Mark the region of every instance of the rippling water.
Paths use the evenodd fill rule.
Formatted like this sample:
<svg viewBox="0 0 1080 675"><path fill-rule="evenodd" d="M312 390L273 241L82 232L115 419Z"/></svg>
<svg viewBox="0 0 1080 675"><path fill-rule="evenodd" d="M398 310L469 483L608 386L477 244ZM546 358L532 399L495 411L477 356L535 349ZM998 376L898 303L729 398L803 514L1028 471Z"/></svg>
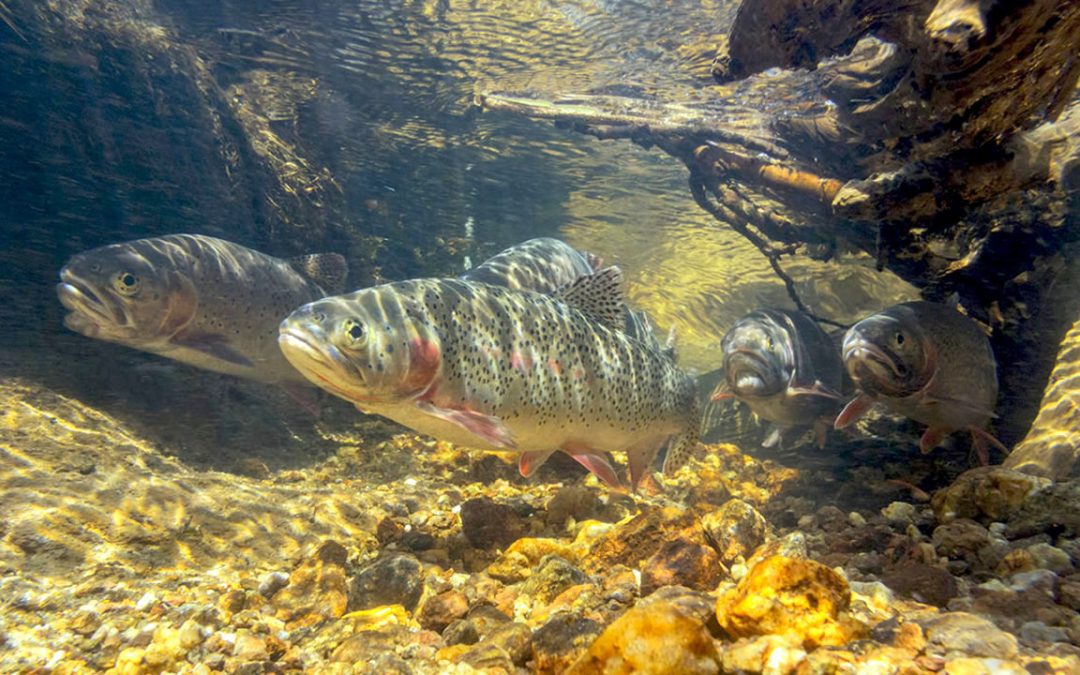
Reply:
<svg viewBox="0 0 1080 675"><path fill-rule="evenodd" d="M247 78L254 68L293 73L317 80L317 94L296 112L300 132L332 159L332 170L344 187L356 226L388 239L384 276L410 274L402 246L423 246L434 237L474 237L460 245L458 265L530 236L557 234L626 267L631 300L655 314L661 326L676 325L685 362L702 369L713 368L719 336L736 318L761 304L788 304L788 297L762 257L743 240L698 210L685 186L685 169L669 156L621 142L604 142L506 114L479 114L471 103L476 92L489 87L544 94L598 92L693 102L717 94L707 74L716 38L731 21L735 2L361 2L338 7L304 2L263 3L255 12L247 3L209 3L204 7L167 6L166 11L215 56L222 81ZM814 309L842 322L913 293L891 275L875 273L865 261L840 265L800 260L786 263Z"/></svg>
<svg viewBox="0 0 1080 675"><path fill-rule="evenodd" d="M623 141L602 141L504 113L481 113L473 103L476 92L491 88L547 94L597 92L703 104L720 95L754 106L762 95L749 88L715 88L707 74L717 39L731 22L735 2L614 2L445 2L163 2L148 14L179 44L193 46L234 109L268 120L265 133L295 149L298 159L332 176L343 222L317 245L334 247L342 232L366 235L374 248L370 270L357 263L354 284L424 274L456 272L503 247L532 236L559 235L626 268L631 301L653 312L661 327L676 326L685 363L700 369L716 367L715 349L725 328L759 304L788 304L787 296L763 257L738 236L702 212L689 196L685 167L658 150L647 151ZM124 120L108 101L131 94L96 91L97 82L76 79L70 90L72 111L51 110L58 120L93 119L90 131L115 146L102 162L71 138L43 139L19 132L4 139L16 157L21 143L30 163L51 166L54 195L44 203L27 199L24 186L37 187L36 179L12 162L3 169L26 232L81 231L69 244L53 242L37 273L44 287L70 249L183 229L234 237L280 254L306 250L302 227L268 236L231 226L228 218L206 222L194 195L177 194L166 168L157 176L141 176L172 157L124 157ZM914 292L890 275L876 273L863 260L834 264L786 260L809 304L821 314L846 322ZM185 128L163 129L167 150L175 153L191 133ZM136 106L129 113L139 125L169 124ZM45 63L91 57L48 54Z"/></svg>

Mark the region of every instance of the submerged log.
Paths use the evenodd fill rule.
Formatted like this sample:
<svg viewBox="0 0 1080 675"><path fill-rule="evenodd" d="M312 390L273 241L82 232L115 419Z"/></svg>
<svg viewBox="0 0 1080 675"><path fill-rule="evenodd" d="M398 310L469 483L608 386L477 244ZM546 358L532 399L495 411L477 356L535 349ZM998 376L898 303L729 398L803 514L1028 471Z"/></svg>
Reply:
<svg viewBox="0 0 1080 675"><path fill-rule="evenodd" d="M848 0L767 0L743 3L712 68L718 82L750 77L771 67L813 69L812 73L769 74L768 86L777 90L769 105L755 108L722 97L692 105L601 96L538 96L490 92L479 97L480 106L549 120L598 138L623 139L663 150L688 166L691 192L699 206L755 244L786 284L794 302L804 308L780 262L787 255L852 248L868 252L931 299L958 297L964 310L990 327L999 362L1003 394L997 431L1007 443L1019 440L1033 419L1062 336L1075 317L1059 311L1056 282L1078 264L1060 251L1080 238L1076 196L1080 182L1080 100L1074 96L1080 69L1080 3L1053 2L995 3L961 0L852 3ZM805 92L808 77L819 93L814 101L784 99L790 91Z"/></svg>

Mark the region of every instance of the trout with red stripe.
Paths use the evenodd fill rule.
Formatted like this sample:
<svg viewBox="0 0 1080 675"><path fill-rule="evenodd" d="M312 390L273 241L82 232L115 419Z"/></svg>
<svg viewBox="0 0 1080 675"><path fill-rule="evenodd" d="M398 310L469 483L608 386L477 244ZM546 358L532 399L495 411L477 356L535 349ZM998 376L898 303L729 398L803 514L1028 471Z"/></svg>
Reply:
<svg viewBox="0 0 1080 675"><path fill-rule="evenodd" d="M529 476L555 451L567 452L610 486L620 483L603 452L622 449L628 453L631 483L635 488L661 447L671 441L664 469L668 474L682 464L697 443L698 419L695 383L658 344L640 341L625 333L620 270L612 267L579 278L555 296L458 279L421 279L383 285L310 303L292 313L281 325L279 343L284 354L294 367L322 388L352 402L364 412L378 414L430 436L471 447L518 452L520 473Z"/></svg>

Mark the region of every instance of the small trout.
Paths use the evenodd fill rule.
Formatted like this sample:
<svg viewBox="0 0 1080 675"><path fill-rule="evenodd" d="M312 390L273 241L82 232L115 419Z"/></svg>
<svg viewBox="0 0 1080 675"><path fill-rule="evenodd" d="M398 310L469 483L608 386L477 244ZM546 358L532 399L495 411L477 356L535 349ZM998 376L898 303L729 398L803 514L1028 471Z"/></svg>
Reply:
<svg viewBox="0 0 1080 675"><path fill-rule="evenodd" d="M521 475L529 476L557 449L568 453L610 486L620 482L602 452L624 449L628 454L631 484L635 489L663 444L671 442L664 469L667 474L680 467L697 443L698 419L695 384L665 351L629 336L622 330L625 314L620 290L621 272L613 267L580 277L556 296L463 280L421 279L383 285L314 302L295 311L280 326L280 345L290 363L321 387L353 403L362 411L381 415L422 433L465 446L518 452Z"/></svg>
<svg viewBox="0 0 1080 675"><path fill-rule="evenodd" d="M936 447L948 435L959 430L969 431L981 464L989 463L989 448L992 444L1007 453L1007 449L985 429L991 420L998 393L996 362L988 339L975 322L949 306L925 301L918 301L895 305L862 320L849 329L844 338L842 352L844 364L859 393L836 418L835 428L847 427L875 404L929 426L920 441L920 449L925 453Z"/></svg>
<svg viewBox="0 0 1080 675"><path fill-rule="evenodd" d="M336 254L317 254L284 261L225 240L200 235L178 234L105 246L74 255L61 271L57 292L62 305L69 311L64 320L65 327L88 337L118 343L208 370L276 384L310 384L286 361L277 344L278 324L293 310L340 288L347 272L344 259Z"/></svg>
<svg viewBox="0 0 1080 675"><path fill-rule="evenodd" d="M771 447L785 440L784 435L801 435L808 426L813 426L818 446L823 448L826 429L841 408L841 390L844 371L837 345L810 317L801 312L767 308L755 311L740 320L727 332L722 341L724 381L713 393L712 400L734 397L745 403L758 418L773 423L773 428L763 445Z"/></svg>

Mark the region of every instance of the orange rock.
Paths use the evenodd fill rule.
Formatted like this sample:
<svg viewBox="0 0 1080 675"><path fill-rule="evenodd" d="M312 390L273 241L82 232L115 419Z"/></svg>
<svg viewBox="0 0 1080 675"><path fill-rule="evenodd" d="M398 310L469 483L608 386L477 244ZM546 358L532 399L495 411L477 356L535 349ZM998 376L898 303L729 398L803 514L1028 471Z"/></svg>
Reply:
<svg viewBox="0 0 1080 675"><path fill-rule="evenodd" d="M597 539L582 562L585 571L595 573L609 568L619 563L632 568L640 568L641 564L655 553L665 544L689 528L688 538L698 543L705 543L704 535L693 512L673 507L646 510L630 520L620 524Z"/></svg>
<svg viewBox="0 0 1080 675"><path fill-rule="evenodd" d="M734 637L775 634L797 636L805 648L810 649L823 645L830 646L842 645L866 633L866 626L847 615L851 594L847 582L836 572L818 562L774 556L755 565L734 589L721 596L717 603L717 618L721 627Z"/></svg>
<svg viewBox="0 0 1080 675"><path fill-rule="evenodd" d="M710 675L720 672L720 659L712 639L700 620L686 614L673 604L665 602L643 602L629 610L611 624L567 671L567 675L616 675L633 673L639 675Z"/></svg>

